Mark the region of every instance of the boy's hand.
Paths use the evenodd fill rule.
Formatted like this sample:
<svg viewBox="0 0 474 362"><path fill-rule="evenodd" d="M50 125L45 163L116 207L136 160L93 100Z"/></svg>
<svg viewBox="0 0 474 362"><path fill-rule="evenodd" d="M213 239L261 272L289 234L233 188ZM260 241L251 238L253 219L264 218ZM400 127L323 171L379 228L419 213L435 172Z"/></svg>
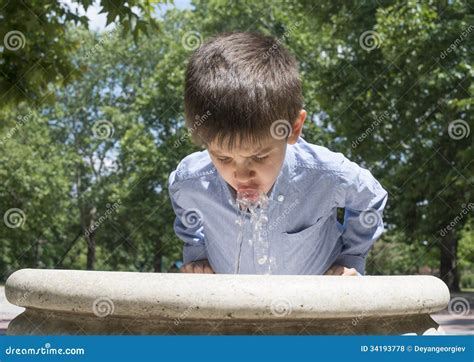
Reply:
<svg viewBox="0 0 474 362"><path fill-rule="evenodd" d="M198 260L187 264L182 266L179 270L184 273L214 273L214 272L209 263L207 259L201 259L203 260Z"/></svg>
<svg viewBox="0 0 474 362"><path fill-rule="evenodd" d="M333 265L328 269L324 275L346 276L357 276L358 274L355 268L347 268L343 266L339 265Z"/></svg>

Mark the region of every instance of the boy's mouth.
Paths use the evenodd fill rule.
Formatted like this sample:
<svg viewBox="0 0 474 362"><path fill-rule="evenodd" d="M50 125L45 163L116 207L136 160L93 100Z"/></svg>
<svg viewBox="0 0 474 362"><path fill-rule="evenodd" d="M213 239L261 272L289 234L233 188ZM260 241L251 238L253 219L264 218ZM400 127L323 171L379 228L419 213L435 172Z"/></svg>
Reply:
<svg viewBox="0 0 474 362"><path fill-rule="evenodd" d="M252 189L246 188L248 189L243 189L239 188L237 191L237 198L242 199L246 199L253 202L257 201L259 199L261 191L260 191L257 189Z"/></svg>
<svg viewBox="0 0 474 362"><path fill-rule="evenodd" d="M257 190L259 189L259 185L255 184L237 184L237 191L255 190Z"/></svg>
<svg viewBox="0 0 474 362"><path fill-rule="evenodd" d="M254 183L252 184L237 184L237 190L236 188L237 193L239 193L243 196L248 197L246 198L251 199L258 198L259 194L262 190L261 190L259 185L258 185Z"/></svg>

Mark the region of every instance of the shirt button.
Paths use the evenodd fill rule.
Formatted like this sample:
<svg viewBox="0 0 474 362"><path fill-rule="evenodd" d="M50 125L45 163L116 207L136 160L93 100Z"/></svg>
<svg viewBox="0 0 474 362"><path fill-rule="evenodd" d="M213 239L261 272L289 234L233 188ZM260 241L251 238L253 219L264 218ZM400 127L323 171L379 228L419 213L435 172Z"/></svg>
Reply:
<svg viewBox="0 0 474 362"><path fill-rule="evenodd" d="M281 202L284 200L284 195L278 195L277 199L280 203Z"/></svg>
<svg viewBox="0 0 474 362"><path fill-rule="evenodd" d="M266 259L266 256L264 256L258 259L258 264L263 265L266 261L267 257Z"/></svg>

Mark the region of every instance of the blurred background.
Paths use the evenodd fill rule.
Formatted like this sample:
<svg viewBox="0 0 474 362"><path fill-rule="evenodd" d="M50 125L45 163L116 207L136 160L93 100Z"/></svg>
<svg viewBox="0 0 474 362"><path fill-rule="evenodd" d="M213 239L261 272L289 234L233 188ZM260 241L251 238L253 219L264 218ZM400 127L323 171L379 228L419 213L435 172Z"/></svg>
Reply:
<svg viewBox="0 0 474 362"><path fill-rule="evenodd" d="M308 141L337 151L370 170L390 194L384 217L386 230L368 256L367 275L431 274L442 278L453 292L474 290L473 144L473 76L474 2L470 1L188 1L164 2L148 0L67 0L0 0L0 282L19 268L62 268L159 272L176 271L183 243L172 232L174 217L167 191L167 177L184 156L199 149L191 144L188 131L183 127L183 82L187 59L208 37L223 31L256 31L275 36L277 46L286 46L298 59L304 87L305 108L309 114L302 136Z"/></svg>

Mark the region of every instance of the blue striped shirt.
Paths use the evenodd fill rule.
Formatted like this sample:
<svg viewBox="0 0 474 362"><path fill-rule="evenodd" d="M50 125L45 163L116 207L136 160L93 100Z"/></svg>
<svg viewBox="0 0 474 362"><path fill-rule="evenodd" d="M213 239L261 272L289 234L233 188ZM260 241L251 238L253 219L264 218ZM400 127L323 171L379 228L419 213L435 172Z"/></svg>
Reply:
<svg viewBox="0 0 474 362"><path fill-rule="evenodd" d="M330 151L325 147L309 144L301 136L296 144L287 145L285 159L279 174L269 193L268 220L262 233L268 239L268 249L264 251L251 242L250 214L244 223L243 243L239 242L239 230L235 191L221 177L214 166L207 150L193 153L185 157L169 177L169 194L175 214L174 231L183 242L183 260L184 264L206 258L216 273L237 273L236 265L240 249L239 274L269 274L268 260L271 260L271 274L304 274L313 275L324 274L334 263L355 269L364 276L366 255L383 231L382 213L387 201L387 193L369 171L348 160L343 154ZM344 222L339 224L337 217L337 208L344 208Z"/></svg>

